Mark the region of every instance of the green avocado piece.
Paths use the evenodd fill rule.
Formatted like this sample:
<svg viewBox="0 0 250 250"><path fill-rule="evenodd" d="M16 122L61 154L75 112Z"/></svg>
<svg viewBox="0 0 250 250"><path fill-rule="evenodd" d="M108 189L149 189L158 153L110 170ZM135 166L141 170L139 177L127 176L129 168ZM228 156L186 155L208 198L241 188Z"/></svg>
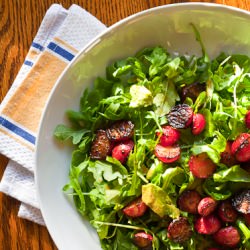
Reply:
<svg viewBox="0 0 250 250"><path fill-rule="evenodd" d="M175 205L171 199L168 195L162 188L151 183L142 186L142 201L153 211L158 215L161 217L168 216L174 219L178 218L180 215L180 211Z"/></svg>

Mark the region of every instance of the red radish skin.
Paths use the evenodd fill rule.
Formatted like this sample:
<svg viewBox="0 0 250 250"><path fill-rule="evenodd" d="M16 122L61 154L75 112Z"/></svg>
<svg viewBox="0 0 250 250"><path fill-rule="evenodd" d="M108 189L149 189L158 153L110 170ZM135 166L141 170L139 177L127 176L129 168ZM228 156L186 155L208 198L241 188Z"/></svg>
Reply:
<svg viewBox="0 0 250 250"><path fill-rule="evenodd" d="M161 161L165 163L172 163L176 161L180 158L181 151L179 146L177 145L169 146L165 147L161 146L163 145L157 144L155 148L155 154L157 158Z"/></svg>
<svg viewBox="0 0 250 250"><path fill-rule="evenodd" d="M215 211L216 208L218 203L217 201L210 197L206 197L204 198L199 202L198 207L198 213L202 216L207 216Z"/></svg>
<svg viewBox="0 0 250 250"><path fill-rule="evenodd" d="M201 114L199 113L197 113L193 115L192 133L192 134L197 135L203 132L205 128L206 124L206 122L205 117Z"/></svg>
<svg viewBox="0 0 250 250"><path fill-rule="evenodd" d="M246 113L245 118L245 124L248 129L250 129L250 110Z"/></svg>
<svg viewBox="0 0 250 250"><path fill-rule="evenodd" d="M218 231L221 227L221 223L220 220L214 215L212 214L205 217L199 217L195 222L194 226L196 231L200 234L210 235L213 234Z"/></svg>
<svg viewBox="0 0 250 250"><path fill-rule="evenodd" d="M139 198L138 198L130 203L124 208L123 209L123 213L128 216L132 218L135 218L140 217L145 214L146 211L148 207L147 206L142 200L140 196Z"/></svg>
<svg viewBox="0 0 250 250"><path fill-rule="evenodd" d="M145 232L139 232L135 234L133 238L133 243L140 248L147 248L151 246L152 246L153 237L152 235Z"/></svg>
<svg viewBox="0 0 250 250"><path fill-rule="evenodd" d="M239 135L232 144L232 152L235 156L238 161L241 162L246 162L250 160L250 134L246 133L243 133Z"/></svg>
<svg viewBox="0 0 250 250"><path fill-rule="evenodd" d="M127 141L125 141L115 146L112 151L112 157L118 160L123 164L125 163L128 157L134 146L134 142L131 140Z"/></svg>
<svg viewBox="0 0 250 250"><path fill-rule="evenodd" d="M200 154L191 156L188 163L190 170L195 177L200 178L207 178L211 176L215 171L216 170L216 166L208 156L206 153L202 153Z"/></svg>
<svg viewBox="0 0 250 250"><path fill-rule="evenodd" d="M180 136L180 132L176 129L170 126L163 126L162 128L163 132L162 134L158 132L157 134L158 138L160 135L160 144L165 147L167 146L171 146L177 142L179 140Z"/></svg>
<svg viewBox="0 0 250 250"><path fill-rule="evenodd" d="M237 164L238 163L236 159L234 154L232 152L232 145L233 141L227 141L225 150L220 154L221 158L220 162L230 167Z"/></svg>
<svg viewBox="0 0 250 250"><path fill-rule="evenodd" d="M236 210L233 207L231 203L232 202L228 200L226 201L222 201L218 207L218 215L220 219L224 222L235 222L238 216L238 214Z"/></svg>
<svg viewBox="0 0 250 250"><path fill-rule="evenodd" d="M178 207L183 211L193 214L197 214L198 210L197 210L199 202L200 202L201 198L200 194L197 191L193 190L185 190L179 197L177 203L178 203Z"/></svg>
<svg viewBox="0 0 250 250"><path fill-rule="evenodd" d="M222 228L213 235L214 240L219 244L225 247L235 247L239 244L240 240L240 235L238 231L235 227L231 226L227 226L229 227Z"/></svg>

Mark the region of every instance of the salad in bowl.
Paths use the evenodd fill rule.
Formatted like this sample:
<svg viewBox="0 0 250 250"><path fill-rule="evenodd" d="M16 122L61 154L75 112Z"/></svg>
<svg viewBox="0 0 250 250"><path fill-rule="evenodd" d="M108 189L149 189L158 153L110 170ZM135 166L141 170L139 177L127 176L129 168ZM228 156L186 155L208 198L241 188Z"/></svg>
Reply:
<svg viewBox="0 0 250 250"><path fill-rule="evenodd" d="M211 60L207 54L198 31L192 26L202 51L202 56L169 53L166 48L159 46L145 47L133 55L112 62L106 69L106 77L96 77L92 88L86 88L80 100L80 109L66 111L71 126L61 124L56 127L53 135L60 141L70 140L74 146L68 180L63 189L66 194L72 197L76 208L83 218L88 220L98 233L102 249L211 249L250 249L250 111L250 57L240 54L231 54L221 53Z"/></svg>

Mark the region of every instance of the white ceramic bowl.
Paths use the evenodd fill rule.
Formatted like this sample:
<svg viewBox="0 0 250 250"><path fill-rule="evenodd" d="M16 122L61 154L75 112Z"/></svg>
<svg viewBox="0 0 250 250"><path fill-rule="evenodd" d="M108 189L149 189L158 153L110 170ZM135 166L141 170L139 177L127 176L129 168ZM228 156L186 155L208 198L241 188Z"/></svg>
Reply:
<svg viewBox="0 0 250 250"><path fill-rule="evenodd" d="M242 53L250 55L250 13L238 9L214 4L190 3L188 4L176 4L159 7L145 11L129 17L112 26L86 46L66 69L56 84L49 99L42 121L37 142L36 161L36 170L35 174L37 185L37 191L43 216L49 231L58 248L62 250L76 250L80 249L93 250L101 249L97 236L88 223L80 218L72 203L62 192L62 188L68 181L68 175L71 156L71 147L59 145L53 138L53 131L57 124L65 123L65 109L78 109L80 97L84 89L92 84L93 80L98 76L104 76L106 66L114 60L131 55L146 46L161 45L167 48L169 52L175 52L201 55L201 49L195 38L194 33L190 25L191 22L198 28L208 54L212 57L217 55L222 51L230 53Z"/></svg>

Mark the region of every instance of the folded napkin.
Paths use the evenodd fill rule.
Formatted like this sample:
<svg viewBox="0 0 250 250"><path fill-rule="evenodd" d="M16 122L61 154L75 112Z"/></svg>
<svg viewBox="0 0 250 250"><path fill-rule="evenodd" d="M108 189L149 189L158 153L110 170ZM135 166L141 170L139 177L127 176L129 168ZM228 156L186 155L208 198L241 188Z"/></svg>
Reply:
<svg viewBox="0 0 250 250"><path fill-rule="evenodd" d="M0 106L0 153L8 157L10 160L5 171L0 184L0 191L21 201L21 205L17 216L33 221L45 226L36 196L34 177L34 170L35 166L34 157L36 138L41 117L49 94L54 84L64 69L81 49L92 39L98 34L106 29L106 26L89 13L77 5L73 5L67 10L58 4L53 4L46 13L36 36L33 41L23 64L13 84Z"/></svg>

